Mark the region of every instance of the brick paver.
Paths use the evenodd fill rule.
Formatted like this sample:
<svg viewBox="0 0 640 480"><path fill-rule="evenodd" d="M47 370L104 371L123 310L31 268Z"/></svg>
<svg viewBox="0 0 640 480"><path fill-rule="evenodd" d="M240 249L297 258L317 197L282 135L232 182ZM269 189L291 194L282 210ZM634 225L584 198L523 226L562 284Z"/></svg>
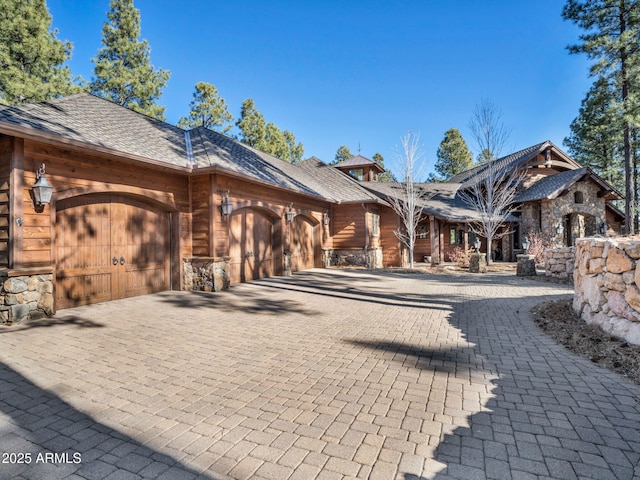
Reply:
<svg viewBox="0 0 640 480"><path fill-rule="evenodd" d="M171 292L62 311L56 317L0 329L0 478L93 479L157 478L166 479L418 479L640 478L640 389L623 379L569 353L540 333L527 316L528 309L541 301L559 299L571 293L566 287L504 275L417 275L315 269L289 278L267 279L214 294Z"/></svg>

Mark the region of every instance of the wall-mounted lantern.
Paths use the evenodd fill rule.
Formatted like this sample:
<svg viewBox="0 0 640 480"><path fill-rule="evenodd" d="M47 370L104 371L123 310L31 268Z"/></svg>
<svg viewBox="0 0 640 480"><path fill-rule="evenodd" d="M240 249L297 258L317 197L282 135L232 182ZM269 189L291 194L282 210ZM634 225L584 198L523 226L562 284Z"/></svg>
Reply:
<svg viewBox="0 0 640 480"><path fill-rule="evenodd" d="M39 206L43 206L49 204L51 200L52 196L53 188L48 182L45 176L45 165L46 164L42 163L36 172L36 181L32 188L34 196L35 205Z"/></svg>
<svg viewBox="0 0 640 480"><path fill-rule="evenodd" d="M226 191L221 204L221 212L223 216L227 216L231 214L232 210L232 204L229 198L229 191Z"/></svg>
<svg viewBox="0 0 640 480"><path fill-rule="evenodd" d="M325 213L323 217L323 224L325 225L329 225L330 223L330 218L328 213Z"/></svg>
<svg viewBox="0 0 640 480"><path fill-rule="evenodd" d="M525 252L526 254L528 251L530 246L530 242L527 236L526 236L523 238L522 245Z"/></svg>
<svg viewBox="0 0 640 480"><path fill-rule="evenodd" d="M289 208L285 215L286 223L288 224L292 222L295 217L295 213L292 208L293 204L289 204Z"/></svg>
<svg viewBox="0 0 640 480"><path fill-rule="evenodd" d="M559 222L556 228L556 234L560 236L564 233L564 228L562 224L562 223Z"/></svg>
<svg viewBox="0 0 640 480"><path fill-rule="evenodd" d="M605 235L607 231L607 225L606 221L603 220L599 228L599 232L601 235Z"/></svg>
<svg viewBox="0 0 640 480"><path fill-rule="evenodd" d="M479 237L477 235L474 242L474 246L476 250L476 252L480 253L481 242Z"/></svg>

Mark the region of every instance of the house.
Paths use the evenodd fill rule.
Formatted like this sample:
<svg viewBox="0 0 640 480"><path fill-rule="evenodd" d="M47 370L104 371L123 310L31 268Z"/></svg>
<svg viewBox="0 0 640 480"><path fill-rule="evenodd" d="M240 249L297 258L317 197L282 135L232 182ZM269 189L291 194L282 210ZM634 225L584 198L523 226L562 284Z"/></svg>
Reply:
<svg viewBox="0 0 640 480"><path fill-rule="evenodd" d="M381 167L360 155L334 168L313 157L294 166L209 129L199 128L188 131L148 117L84 92L52 101L18 107L0 107L0 323L51 313L63 308L167 290L220 290L244 281L332 265L365 265L371 268L404 264L405 251L393 232L402 226L387 200L395 185L375 182ZM519 234L510 236L510 251L517 249L525 225L549 226L549 211L575 235L593 230L604 218L605 203L617 196L598 176L574 163L548 141L513 157L513 165L531 168L531 186L522 192L522 220ZM417 253L439 262L455 244L468 244L467 223L471 211L459 201L458 191L468 179L461 178L450 183L423 186L431 193L424 205L425 219L420 228ZM37 202L35 185L51 184L53 193L50 202ZM558 199L576 198L580 190L583 202L558 208ZM619 219L615 210L608 209L606 222L611 226Z"/></svg>
<svg viewBox="0 0 640 480"><path fill-rule="evenodd" d="M621 194L589 168L582 167L550 141L546 141L495 160L494 166L506 172L509 179L521 171L523 178L514 201L515 210L503 227L504 236L493 241L490 250L494 259L514 261L517 253L522 253L522 240L532 232L540 232L557 246L572 246L577 238L608 232L618 233L622 232L624 216L612 202L622 198ZM475 236L469 226L471 220L477 217L477 213L463 199L461 192L470 190L473 185L486 177L489 165L480 165L453 177L444 183L421 184L426 193L422 201L425 218L419 227L415 256L428 255L433 261L448 260L451 253L457 247L467 250L475 241ZM383 198L393 196L399 185L363 182L363 186ZM481 251L487 252L486 239L481 238Z"/></svg>

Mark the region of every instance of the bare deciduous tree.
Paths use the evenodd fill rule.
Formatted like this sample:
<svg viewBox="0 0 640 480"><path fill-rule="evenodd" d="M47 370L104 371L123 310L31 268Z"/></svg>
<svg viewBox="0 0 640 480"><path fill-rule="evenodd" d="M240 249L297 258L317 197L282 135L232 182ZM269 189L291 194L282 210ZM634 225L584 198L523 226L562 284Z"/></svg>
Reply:
<svg viewBox="0 0 640 480"><path fill-rule="evenodd" d="M408 250L410 268L414 268L414 250L417 234L417 226L423 218L423 203L429 195L422 184L417 180L425 173L424 158L418 135L409 132L402 137L402 151L397 153L395 161L397 171L401 172L402 180L398 185L397 194L388 198L389 203L400 219L403 226L394 232L397 238L405 245Z"/></svg>
<svg viewBox="0 0 640 480"><path fill-rule="evenodd" d="M477 163L487 163L500 157L512 132L502 121L502 111L488 98L483 98L475 108L471 119L468 125L474 139L479 152L477 159Z"/></svg>
<svg viewBox="0 0 640 480"><path fill-rule="evenodd" d="M490 162L482 171L478 172L478 178L472 179L473 183L467 186L463 185L459 193L462 200L471 208L477 212L477 218L469 222L469 228L477 235L487 239L487 263L491 264L491 247L493 239L498 239L511 232L508 231L500 231L516 208L513 202L518 192L517 188L523 180L525 174L524 170L514 172L507 168L501 167L494 162Z"/></svg>

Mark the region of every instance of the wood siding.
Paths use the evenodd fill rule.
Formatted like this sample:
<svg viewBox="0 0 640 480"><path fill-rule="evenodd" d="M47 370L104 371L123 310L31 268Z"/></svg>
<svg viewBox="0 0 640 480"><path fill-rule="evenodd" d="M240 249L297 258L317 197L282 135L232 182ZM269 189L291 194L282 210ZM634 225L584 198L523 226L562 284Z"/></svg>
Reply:
<svg viewBox="0 0 640 480"><path fill-rule="evenodd" d="M13 143L11 137L0 136L0 268L9 268L9 246L10 224L10 172Z"/></svg>
<svg viewBox="0 0 640 480"><path fill-rule="evenodd" d="M348 248L363 248L367 246L366 217L366 211L361 204L355 204L353 205L345 205L335 206L333 210L333 218L331 219L333 236L333 246L335 249Z"/></svg>

